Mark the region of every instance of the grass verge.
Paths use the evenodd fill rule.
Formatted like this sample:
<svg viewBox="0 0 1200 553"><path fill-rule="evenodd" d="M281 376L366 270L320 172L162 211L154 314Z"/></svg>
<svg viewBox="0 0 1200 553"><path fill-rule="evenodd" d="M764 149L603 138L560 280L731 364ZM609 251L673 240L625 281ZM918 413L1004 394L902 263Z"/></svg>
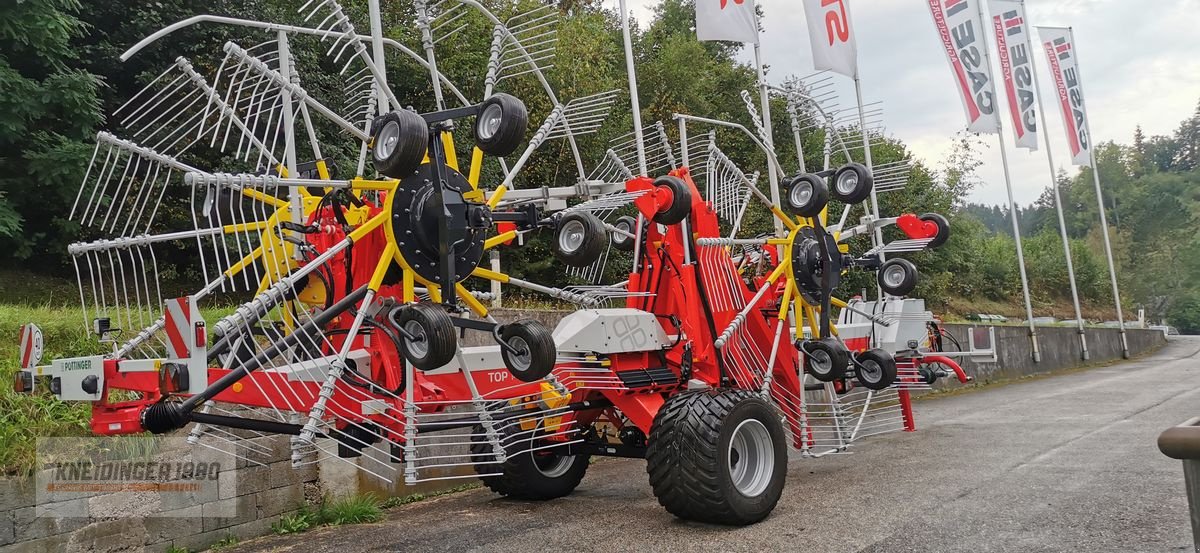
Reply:
<svg viewBox="0 0 1200 553"><path fill-rule="evenodd" d="M30 474L34 467L37 437L68 437L89 435L90 405L85 402L65 402L57 400L43 387L35 394L16 394L11 384L19 365L20 327L28 323L36 323L42 332L44 347L42 363L47 364L55 359L99 354L105 351L106 346L97 342L88 332L85 316L79 307L63 307L47 303L40 305L0 304L0 475ZM214 321L230 312L230 307L202 310L206 320ZM125 329L126 338L134 329Z"/></svg>

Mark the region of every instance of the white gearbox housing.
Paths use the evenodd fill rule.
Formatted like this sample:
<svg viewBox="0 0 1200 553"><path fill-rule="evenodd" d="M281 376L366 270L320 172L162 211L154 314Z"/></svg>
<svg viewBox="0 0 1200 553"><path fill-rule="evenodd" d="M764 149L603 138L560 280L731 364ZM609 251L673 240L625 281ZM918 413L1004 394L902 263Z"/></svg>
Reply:
<svg viewBox="0 0 1200 553"><path fill-rule="evenodd" d="M556 348L561 351L607 354L663 350L673 344L654 314L641 310L629 308L579 310L564 317L553 332Z"/></svg>

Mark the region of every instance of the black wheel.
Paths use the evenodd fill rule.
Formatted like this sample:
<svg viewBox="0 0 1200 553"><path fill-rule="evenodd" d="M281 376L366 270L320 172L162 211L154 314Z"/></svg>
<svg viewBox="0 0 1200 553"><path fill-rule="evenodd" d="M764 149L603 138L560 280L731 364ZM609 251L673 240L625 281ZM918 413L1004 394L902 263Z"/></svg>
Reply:
<svg viewBox="0 0 1200 553"><path fill-rule="evenodd" d="M480 105L474 129L476 144L485 154L500 157L507 156L514 152L524 139L528 124L528 113L525 105L519 98L503 93L496 93Z"/></svg>
<svg viewBox="0 0 1200 553"><path fill-rule="evenodd" d="M420 166L428 147L429 132L427 124L421 116L409 110L398 110L386 114L376 119L373 124L372 151L373 164L378 172L388 177L400 179L410 175Z"/></svg>
<svg viewBox="0 0 1200 553"><path fill-rule="evenodd" d="M835 338L828 337L823 339L803 341L799 343L798 347L805 356L805 366L809 374L818 380L824 382L833 382L844 377L849 362L850 356L844 345Z"/></svg>
<svg viewBox="0 0 1200 553"><path fill-rule="evenodd" d="M690 214L692 199L690 188L683 180L672 176L662 176L654 181L654 185L660 189L664 188L670 192L672 197L670 205L665 209L655 214L653 218L654 222L664 225L672 225L683 221Z"/></svg>
<svg viewBox="0 0 1200 553"><path fill-rule="evenodd" d="M545 445L537 439L536 431L523 431L517 418L497 423L501 445L505 452L505 462L497 463L494 449L482 426L474 426L471 450L475 470L486 487L496 493L513 499L530 500L549 500L569 495L579 484L588 468L590 457L586 455L563 455L547 449L538 449Z"/></svg>
<svg viewBox="0 0 1200 553"><path fill-rule="evenodd" d="M815 175L809 174L800 174L791 179L787 186L785 206L792 213L800 216L809 218L818 216L827 205L829 200L829 187L825 180Z"/></svg>
<svg viewBox="0 0 1200 553"><path fill-rule="evenodd" d="M635 249L635 238L618 232L611 232L611 242L613 247L620 251L631 252ZM635 218L628 216L622 216L613 223L613 227L619 230L636 236L637 223Z"/></svg>
<svg viewBox="0 0 1200 553"><path fill-rule="evenodd" d="M918 282L918 272L916 266L908 260L897 258L885 262L878 271L877 278L879 285L885 293L894 296L904 296L912 292Z"/></svg>
<svg viewBox="0 0 1200 553"><path fill-rule="evenodd" d="M855 358L855 375L860 384L871 390L882 390L888 388L897 380L897 368L895 358L889 353L881 349L872 349L859 353Z"/></svg>
<svg viewBox="0 0 1200 553"><path fill-rule="evenodd" d="M564 215L558 222L553 243L553 251L556 257L565 264L578 267L591 265L602 255L607 239L607 234L603 222L593 214L588 212L574 212Z"/></svg>
<svg viewBox="0 0 1200 553"><path fill-rule="evenodd" d="M741 390L707 390L682 393L669 398L656 415L651 428L646 456L650 484L660 504L676 517L701 522L729 525L748 525L765 519L777 504L785 484L787 457L781 416L772 404L752 392Z"/></svg>
<svg viewBox="0 0 1200 553"><path fill-rule="evenodd" d="M405 357L416 369L429 370L440 368L453 360L457 350L457 341L454 326L448 314L440 307L430 303L416 303L400 309L394 321L397 327L408 335L401 339L402 351Z"/></svg>
<svg viewBox="0 0 1200 553"><path fill-rule="evenodd" d="M847 204L857 204L868 198L873 187L873 178L869 171L864 165L856 163L849 163L836 171L833 177L833 185L830 192L833 198Z"/></svg>
<svg viewBox="0 0 1200 553"><path fill-rule="evenodd" d="M501 351L503 360L510 373L523 382L535 382L544 378L553 370L557 356L556 347L552 334L540 323L534 320L521 320L502 327L500 333L502 340L515 351L502 347Z"/></svg>
<svg viewBox="0 0 1200 553"><path fill-rule="evenodd" d="M920 216L920 220L934 223L937 227L937 233L927 245L928 248L937 248L945 244L948 240L950 236L950 227L949 222L946 217L936 213L928 213Z"/></svg>

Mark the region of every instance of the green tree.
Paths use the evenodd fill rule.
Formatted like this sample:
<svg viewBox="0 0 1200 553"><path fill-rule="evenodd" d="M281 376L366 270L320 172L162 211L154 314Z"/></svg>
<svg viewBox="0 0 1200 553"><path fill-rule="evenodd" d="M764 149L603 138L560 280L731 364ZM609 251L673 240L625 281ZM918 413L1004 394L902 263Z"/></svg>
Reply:
<svg viewBox="0 0 1200 553"><path fill-rule="evenodd" d="M64 220L73 203L76 189L93 147L89 143L95 129L102 120L97 94L101 82L93 74L70 67L77 54L71 43L86 31L77 15L82 6L75 0L28 0L6 3L0 10L0 153L0 240L4 258L21 260L36 269L54 269L45 265L61 258L65 238L73 235L78 228Z"/></svg>

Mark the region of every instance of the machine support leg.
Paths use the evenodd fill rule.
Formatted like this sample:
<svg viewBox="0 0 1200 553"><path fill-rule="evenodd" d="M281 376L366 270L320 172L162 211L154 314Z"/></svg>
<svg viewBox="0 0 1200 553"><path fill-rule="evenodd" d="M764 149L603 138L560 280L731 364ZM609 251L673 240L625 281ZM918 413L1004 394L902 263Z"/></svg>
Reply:
<svg viewBox="0 0 1200 553"><path fill-rule="evenodd" d="M909 432L915 432L916 430L912 407L911 395L909 391L902 389L897 392L901 408L904 426L904 431Z"/></svg>

